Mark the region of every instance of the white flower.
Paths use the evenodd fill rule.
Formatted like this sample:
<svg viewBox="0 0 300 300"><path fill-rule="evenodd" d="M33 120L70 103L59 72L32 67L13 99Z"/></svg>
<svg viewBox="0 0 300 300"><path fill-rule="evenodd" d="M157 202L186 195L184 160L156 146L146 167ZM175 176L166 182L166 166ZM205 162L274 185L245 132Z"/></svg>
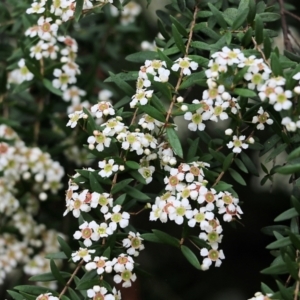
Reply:
<svg viewBox="0 0 300 300"><path fill-rule="evenodd" d="M95 143L97 144L96 149L100 152L104 150L104 147L109 147L111 143L111 138L110 138L106 136L101 132L97 131L94 131L94 135L88 137L87 141L89 145L94 145Z"/></svg>
<svg viewBox="0 0 300 300"><path fill-rule="evenodd" d="M47 294L42 294L37 297L36 300L59 300L59 298L51 295L53 294L51 293L45 293Z"/></svg>
<svg viewBox="0 0 300 300"><path fill-rule="evenodd" d="M269 125L273 124L273 120L269 118L269 115L266 111L265 113L262 107L260 107L258 111L259 116L254 116L252 120L252 123L260 123L255 127L259 130L264 130L265 126L264 123L268 124Z"/></svg>
<svg viewBox="0 0 300 300"><path fill-rule="evenodd" d="M185 198L180 201L178 200L172 201L172 205L174 209L169 213L169 218L170 220L174 220L176 224L181 225L183 222L185 216L188 220L189 219L192 217L193 213L191 209L191 206L188 200L188 199Z"/></svg>
<svg viewBox="0 0 300 300"><path fill-rule="evenodd" d="M138 171L142 176L145 180L147 185L148 184L152 181L153 178L152 177L153 172L154 174L155 168L154 166L144 166L146 167L141 167L143 168L138 169Z"/></svg>
<svg viewBox="0 0 300 300"><path fill-rule="evenodd" d="M112 260L112 264L115 266L113 267L115 272L121 272L125 270L127 270L132 271L134 267L134 261L131 256L130 256L126 254L121 254L117 257L119 258L115 258Z"/></svg>
<svg viewBox="0 0 300 300"><path fill-rule="evenodd" d="M105 216L104 214L105 220L109 220L110 218L111 222L110 221L109 226L114 232L117 228L117 224L119 224L120 227L123 228L127 227L129 223L129 219L130 217L129 213L125 212L120 213L121 207L121 205L117 205L112 208L113 213L107 213Z"/></svg>
<svg viewBox="0 0 300 300"><path fill-rule="evenodd" d="M86 262L89 262L91 259L91 253L95 253L96 250L89 250L85 248L81 248L81 246L78 251L72 253L72 259L75 263L76 262L82 259Z"/></svg>
<svg viewBox="0 0 300 300"><path fill-rule="evenodd" d="M54 20L50 17L46 18L43 16L38 19L37 23L39 26L38 31L37 33L42 40L51 41L53 41L53 37L55 37L57 33L58 27L58 25L54 23L52 24L50 23Z"/></svg>
<svg viewBox="0 0 300 300"><path fill-rule="evenodd" d="M46 0L40 0L40 2L35 2L31 3L31 7L26 10L26 13L29 14L35 14L33 13L39 14L43 13L45 11L45 7L44 7L46 3Z"/></svg>
<svg viewBox="0 0 300 300"><path fill-rule="evenodd" d="M71 101L70 100L75 103L80 103L80 101L81 97L86 95L86 93L85 91L80 89L76 86L72 86L64 91L63 94L62 98L67 102Z"/></svg>
<svg viewBox="0 0 300 300"><path fill-rule="evenodd" d="M53 86L58 89L60 89L64 92L67 88L69 83L70 84L76 83L76 77L63 72L61 69L54 69L53 74L55 77L59 77L52 81Z"/></svg>
<svg viewBox="0 0 300 300"><path fill-rule="evenodd" d="M107 289L105 287L101 287L98 285L94 286L92 287L94 288L87 290L87 296L90 298L94 299L109 300L115 300L114 296L111 294L107 294Z"/></svg>
<svg viewBox="0 0 300 300"><path fill-rule="evenodd" d="M213 245L211 250L207 251L209 250L205 248L201 249L200 254L200 255L205 257L202 263L202 266L201 266L203 270L207 270L211 266L212 262L215 262L215 266L218 267L220 266L222 262L222 261L220 260L225 258L223 251L221 250L218 251L216 247L218 246L214 245Z"/></svg>
<svg viewBox="0 0 300 300"><path fill-rule="evenodd" d="M67 209L64 214L65 215L70 211L72 211L74 217L78 218L80 215L80 211L88 212L91 208L90 207L86 201L89 197L90 193L89 195L88 190L85 190L80 193L74 193L72 194L72 198L69 200L67 200Z"/></svg>
<svg viewBox="0 0 300 300"><path fill-rule="evenodd" d="M75 112L68 115L68 116L70 119L67 124L66 126L71 126L69 127L74 128L76 126L79 119L87 117L86 116L86 114L81 110L77 111L75 111Z"/></svg>
<svg viewBox="0 0 300 300"><path fill-rule="evenodd" d="M104 273L104 272L109 273L113 272L112 271L112 265L113 265L111 261L106 261L109 259L106 257L100 256L102 257L96 256L93 260L92 262L88 262L85 266L86 270L89 271L94 270L92 269L97 269L97 274L100 275Z"/></svg>
<svg viewBox="0 0 300 300"><path fill-rule="evenodd" d="M239 153L243 150L241 149L247 149L249 145L242 142L245 140L246 136L243 135L238 137L235 134L233 137L233 141L230 141L227 145L228 149L233 148L233 152L235 153Z"/></svg>
<svg viewBox="0 0 300 300"><path fill-rule="evenodd" d="M92 234L92 229L89 225L89 223L85 221L84 223L79 226L79 229L81 229L81 231L76 231L73 236L76 239L84 238L84 242L83 242L86 247L90 247L92 244L91 238Z"/></svg>
<svg viewBox="0 0 300 300"><path fill-rule="evenodd" d="M115 111L113 108L111 103L107 101L102 101L97 104L92 106L91 109L92 113L94 113L98 119L104 117L102 116L115 115Z"/></svg>
<svg viewBox="0 0 300 300"><path fill-rule="evenodd" d="M134 282L136 279L137 278L135 274L128 270L124 270L120 275L118 274L114 276L113 280L117 283L121 283L123 280L122 287L128 288L127 287L132 287L132 283L130 282Z"/></svg>
<svg viewBox="0 0 300 300"><path fill-rule="evenodd" d="M173 65L171 69L176 72L177 71L181 68L184 75L189 75L191 74L191 70L189 69L196 70L197 70L198 66L198 63L191 61L191 59L187 57L183 57L185 58L178 58Z"/></svg>
<svg viewBox="0 0 300 300"><path fill-rule="evenodd" d="M203 131L205 129L206 125L203 123L201 122L203 121L202 116L201 114L196 112L197 113L192 114L191 112L186 112L184 115L184 119L187 120L191 120L192 122L188 124L188 129L192 131L196 131L198 129L199 131Z"/></svg>
<svg viewBox="0 0 300 300"><path fill-rule="evenodd" d="M110 177L113 173L118 171L119 167L116 163L115 165L114 159L109 159L108 162L106 160L98 162L99 168L103 169L98 173L101 177Z"/></svg>
<svg viewBox="0 0 300 300"><path fill-rule="evenodd" d="M136 104L145 105L148 103L148 99L152 97L153 91L154 90L150 90L146 91L145 89L139 89L135 92L137 93L133 96L132 97L132 101L130 102L130 106L131 108L135 108Z"/></svg>
<svg viewBox="0 0 300 300"><path fill-rule="evenodd" d="M128 248L126 252L130 255L136 256L135 257L139 255L139 251L143 250L145 248L143 244L142 243L143 239L141 238L139 233L135 233L131 231L130 231L128 235L128 238L122 240L123 247Z"/></svg>
<svg viewBox="0 0 300 300"><path fill-rule="evenodd" d="M188 221L188 225L191 227L195 227L196 224L199 224L202 231L203 230L207 230L210 226L208 221L212 220L214 218L214 214L210 211L207 211L205 207L201 207L198 211L198 209L194 209L192 212L193 214L192 218Z"/></svg>
<svg viewBox="0 0 300 300"><path fill-rule="evenodd" d="M300 128L300 126L296 126L298 125L290 119L292 118L286 117L285 116L282 120L281 124L286 126L287 131L294 132L297 130L297 127Z"/></svg>
<svg viewBox="0 0 300 300"><path fill-rule="evenodd" d="M101 238L109 237L107 236L113 234L113 230L105 223L98 224L94 221L91 222L90 222L89 226L93 229L93 233L91 234L91 238L93 241L97 241Z"/></svg>
<svg viewBox="0 0 300 300"><path fill-rule="evenodd" d="M28 69L25 64L25 60L23 59L21 59L18 63L19 69L20 67L19 71L19 75L20 79L21 82L27 80L25 81L29 81L32 80L34 76Z"/></svg>
<svg viewBox="0 0 300 300"><path fill-rule="evenodd" d="M292 97L292 92L288 90L284 91L282 87L279 86L274 89L274 93L273 93L269 95L269 99L271 104L274 104L274 108L276 111L287 110L291 108L292 104L292 102L287 99Z"/></svg>
<svg viewBox="0 0 300 300"><path fill-rule="evenodd" d="M225 135L229 135L228 136L232 135L233 131L231 128L225 130Z"/></svg>
<svg viewBox="0 0 300 300"><path fill-rule="evenodd" d="M108 193L104 193L100 194L96 192L94 192L93 191L90 205L92 208L96 208L99 204L101 207L100 211L104 214L106 214L108 211L109 207L112 207L113 205L113 198L110 198Z"/></svg>

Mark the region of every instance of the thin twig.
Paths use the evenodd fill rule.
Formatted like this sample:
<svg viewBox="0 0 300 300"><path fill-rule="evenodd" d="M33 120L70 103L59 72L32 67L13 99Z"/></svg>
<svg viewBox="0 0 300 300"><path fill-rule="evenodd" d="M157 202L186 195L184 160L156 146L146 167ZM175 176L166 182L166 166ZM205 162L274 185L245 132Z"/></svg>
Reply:
<svg viewBox="0 0 300 300"><path fill-rule="evenodd" d="M300 280L298 279L296 283L296 285L294 293L294 300L298 300L299 299L298 297L300 285ZM297 250L296 255L296 260L298 260L299 256L299 250ZM300 278L300 269L299 267L298 273L298 277L299 279Z"/></svg>
<svg viewBox="0 0 300 300"><path fill-rule="evenodd" d="M181 69L179 78L175 87L175 92L169 107L166 118L165 122L165 126L166 126L171 115L173 107L176 101L177 96L177 92L181 84L183 77L183 69ZM196 19L199 9L196 5L193 17L193 20L191 24L189 35L185 50L185 55L183 56L187 58L189 49L193 34L193 29L196 23Z"/></svg>
<svg viewBox="0 0 300 300"><path fill-rule="evenodd" d="M70 285L76 275L83 264L84 262L84 260L81 260L72 274L70 278L63 289L59 295L59 299L61 299L61 298L65 293L67 289Z"/></svg>
<svg viewBox="0 0 300 300"><path fill-rule="evenodd" d="M288 28L285 16L284 1L282 0L278 0L278 1L280 8L281 23L282 27L283 35L284 39L284 43L285 49L291 52L293 51L293 48L290 39L289 40Z"/></svg>
<svg viewBox="0 0 300 300"><path fill-rule="evenodd" d="M284 14L290 15L290 16L299 21L300 21L300 17L289 11L284 9Z"/></svg>

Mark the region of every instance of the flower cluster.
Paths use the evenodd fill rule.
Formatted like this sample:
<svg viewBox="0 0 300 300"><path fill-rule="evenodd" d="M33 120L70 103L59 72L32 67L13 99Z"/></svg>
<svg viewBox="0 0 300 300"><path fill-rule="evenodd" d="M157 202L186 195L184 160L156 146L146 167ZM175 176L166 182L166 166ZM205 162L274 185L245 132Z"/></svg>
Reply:
<svg viewBox="0 0 300 300"><path fill-rule="evenodd" d="M120 12L115 6L111 5L110 6L110 10L112 15L115 17L119 16L120 13L120 22L122 25L126 25L130 24L134 22L136 17L141 13L142 9L142 7L137 3L133 1L128 1L130 2L126 4ZM125 1L121 0L121 4ZM112 0L110 0L110 3L112 3Z"/></svg>
<svg viewBox="0 0 300 300"><path fill-rule="evenodd" d="M0 138L4 141L0 143L0 191L1 195L0 216L6 216L6 220L7 224L16 230L19 234L7 233L0 236L0 264L2 272L0 272L0 284L5 279L6 275L12 271L17 265L21 264L25 273L30 275L34 275L50 269L48 261L42 259L43 253L58 251L58 244L56 240L57 232L50 230L46 230L45 226L36 222L33 217L38 214L39 210L40 201L45 201L48 197L48 193L56 194L62 186L61 181L64 174L64 170L58 162L52 160L49 154L36 147L31 148L26 146L13 129L5 125L0 125ZM18 191L19 184L23 185L26 181L28 188L21 201Z"/></svg>
<svg viewBox="0 0 300 300"><path fill-rule="evenodd" d="M202 162L194 162L187 164L183 163L177 168L170 168L170 177L166 176L164 180L166 193L156 198L155 202L152 206L152 210L150 214L150 220L155 221L159 219L162 222L173 221L178 225L183 224L185 219L190 227L198 227L203 231L199 234L199 238L205 241L212 249L202 248L200 252L201 256L205 257L202 266L204 270L209 268L213 261L217 267L221 265L221 259L225 258L222 250L217 250L222 239L222 228L219 221L216 217L216 213L223 215L223 220L227 222L232 221L235 217L240 218L242 211L238 204L239 200L228 192L221 192L217 193L215 189L207 187L208 182L205 180L204 169L210 165Z"/></svg>

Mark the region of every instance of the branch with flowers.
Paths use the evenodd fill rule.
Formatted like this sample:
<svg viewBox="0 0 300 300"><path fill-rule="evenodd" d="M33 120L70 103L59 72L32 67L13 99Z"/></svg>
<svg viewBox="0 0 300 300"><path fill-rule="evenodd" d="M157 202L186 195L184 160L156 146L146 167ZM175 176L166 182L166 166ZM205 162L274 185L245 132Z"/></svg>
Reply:
<svg viewBox="0 0 300 300"><path fill-rule="evenodd" d="M13 299L55 300L60 299L122 299L122 289L131 287L142 269L138 259L139 253L147 248L147 242L167 244L177 249L196 269L205 271L214 266L219 268L226 256L221 247L224 222L240 222L243 211L234 184L247 185L241 172L258 176L257 168L249 154L249 150L259 151L261 155L268 153L267 163L285 151L288 159L280 165L274 165L270 170L262 163L265 174L261 184L273 179L276 173L290 176L293 187L291 194L291 208L278 216L275 221L290 220L291 227L270 226L266 230L277 239L266 247L276 251L274 262L261 273L277 276L278 292L262 283L262 292L256 293L254 299L299 299L299 259L300 241L298 219L300 213L299 186L299 119L298 96L300 92L300 78L299 57L293 53L284 56L270 44L275 33L265 25L281 18L276 10L262 2L257 3L253 0L243 0L229 10L221 10L224 1L173 1L167 8L170 14L160 14L159 26L163 39L156 38L156 51L141 51L127 56L128 61L140 63L139 69L114 74L110 72L104 83L113 83L122 94L121 100L109 101L111 94L104 93L97 103L80 102L80 98L87 94L75 85L81 69L76 62L78 47L75 39L57 34L66 22L84 21L87 14L112 5L123 7L119 1L65 1L54 1L48 8L45 1L35 1L27 10L27 14L45 14L38 18L37 23L25 31L25 36L37 39L35 46L27 45L31 58L37 60L38 70L31 60L22 58L17 62L18 68L10 73L8 82L12 85L16 83L15 91L26 90L34 77L44 88L66 101L72 101L73 105L67 109L68 119L64 124L75 132L74 141L78 132L85 140L80 145L88 154L92 162L88 168L78 169L69 179L65 198L66 204L64 215L77 219L78 225L69 238L79 241L75 250L61 237L57 238L62 251L46 255L50 260L50 272L33 275L32 281L43 282L56 281L61 288L21 285L8 292ZM147 220L164 223L173 222L179 226L176 236L154 228L149 232L134 225L135 216L142 215ZM77 266L73 271L61 271L55 260L67 260ZM217 139L206 130L218 123L222 126ZM184 141L179 134L184 126L193 134ZM5 140L0 149L5 158L11 154ZM56 60L60 56L59 67L53 64L48 68L46 59ZM258 133L264 130L272 136L264 141ZM8 159L1 159L5 174L9 168ZM35 129L41 127L40 120L34 120ZM43 176L38 173L34 178L39 182ZM277 275L287 274L285 280ZM37 129L35 141L39 141ZM43 192L41 198L47 197Z"/></svg>

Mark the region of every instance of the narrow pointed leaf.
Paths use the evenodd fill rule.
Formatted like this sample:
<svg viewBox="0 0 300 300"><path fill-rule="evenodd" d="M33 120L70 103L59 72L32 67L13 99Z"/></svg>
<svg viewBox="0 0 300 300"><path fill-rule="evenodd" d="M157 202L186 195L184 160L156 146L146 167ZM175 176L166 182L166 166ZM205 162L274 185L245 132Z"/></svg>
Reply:
<svg viewBox="0 0 300 300"><path fill-rule="evenodd" d="M190 263L192 265L196 268L196 269L201 270L201 266L197 257L193 252L193 251L188 248L187 246L183 245L181 247L181 251L186 258Z"/></svg>
<svg viewBox="0 0 300 300"><path fill-rule="evenodd" d="M122 190L123 188L124 190L124 187L128 186L129 183L133 181L133 179L131 178L127 179L126 179L119 182L115 185L111 191L111 194L114 194Z"/></svg>
<svg viewBox="0 0 300 300"><path fill-rule="evenodd" d="M284 220L288 220L294 217L299 216L299 215L295 208L291 208L282 213L273 220L276 222L282 221Z"/></svg>
<svg viewBox="0 0 300 300"><path fill-rule="evenodd" d="M66 282L62 275L61 275L59 270L56 265L54 260L52 258L50 261L50 265L51 271L56 280L61 284L64 285L66 284Z"/></svg>
<svg viewBox="0 0 300 300"><path fill-rule="evenodd" d="M237 182L242 185L246 185L245 186L247 185L245 181L239 173L233 169L229 168L228 170L233 179Z"/></svg>
<svg viewBox="0 0 300 300"><path fill-rule="evenodd" d="M255 37L256 43L260 45L261 44L262 44L264 39L263 32L263 22L259 15L256 15L255 22Z"/></svg>
<svg viewBox="0 0 300 300"><path fill-rule="evenodd" d="M219 24L221 28L226 29L227 29L227 24L222 13L221 13L219 9L216 8L213 4L209 3L208 4L208 5L210 9L213 14L213 15L216 19L218 24Z"/></svg>
<svg viewBox="0 0 300 300"><path fill-rule="evenodd" d="M185 47L182 37L178 31L175 25L173 23L172 26L172 35L174 39L175 43L178 48L182 53L183 54L185 54Z"/></svg>
<svg viewBox="0 0 300 300"><path fill-rule="evenodd" d="M168 127L166 128L167 136L168 140L175 154L181 158L183 158L183 152L181 144L178 136L174 128L172 127Z"/></svg>
<svg viewBox="0 0 300 300"><path fill-rule="evenodd" d="M174 237L162 231L153 229L154 230L152 230L156 237L166 244L173 246L178 248L180 245L180 241Z"/></svg>
<svg viewBox="0 0 300 300"><path fill-rule="evenodd" d="M76 0L76 6L74 16L75 21L78 22L79 19L82 12L84 1L85 0Z"/></svg>
<svg viewBox="0 0 300 300"><path fill-rule="evenodd" d="M70 247L62 237L58 236L57 235L57 239L60 245L60 246L65 254L66 254L67 257L70 258L72 253L72 249Z"/></svg>

